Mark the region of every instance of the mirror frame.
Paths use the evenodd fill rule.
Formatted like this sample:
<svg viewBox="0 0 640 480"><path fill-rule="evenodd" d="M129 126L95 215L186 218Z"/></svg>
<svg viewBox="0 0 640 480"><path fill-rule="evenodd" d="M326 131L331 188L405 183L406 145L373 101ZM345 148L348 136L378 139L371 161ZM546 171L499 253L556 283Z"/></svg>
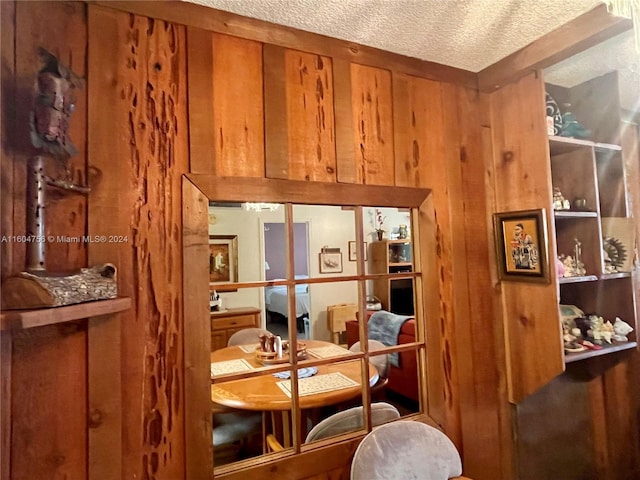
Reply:
<svg viewBox="0 0 640 480"><path fill-rule="evenodd" d="M256 201L280 203L411 208L412 214L415 269L423 274L416 278L416 290L422 294L422 302L416 301L416 317L424 319L416 325L427 347L417 351L419 362L420 403L425 413L417 415L414 419L436 426L437 413L443 410L444 395L427 395L427 392L444 392L446 380L439 336L440 310L440 285L437 253L437 228L431 190L422 188L377 186L354 184L326 183L250 177L221 177L209 174L185 174L182 181L183 243L183 271L190 275L183 275L185 394L185 451L187 479L211 479L213 474L213 458L210 379L210 315L208 305L209 293L207 256L208 244L208 214L209 200L229 202ZM287 462L287 470L294 468L298 476L315 475L320 464L324 472L344 466L363 437L358 434L331 439L297 453L271 454L246 461L214 478L239 479L250 475L270 475L275 465Z"/></svg>

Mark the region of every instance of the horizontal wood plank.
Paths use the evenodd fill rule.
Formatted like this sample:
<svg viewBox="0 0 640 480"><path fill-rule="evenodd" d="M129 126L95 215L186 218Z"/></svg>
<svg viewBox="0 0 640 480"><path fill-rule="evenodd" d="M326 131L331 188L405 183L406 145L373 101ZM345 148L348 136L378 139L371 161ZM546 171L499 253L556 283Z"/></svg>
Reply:
<svg viewBox="0 0 640 480"><path fill-rule="evenodd" d="M632 28L632 22L628 19L611 15L606 10L604 3L538 39L527 46L486 68L478 73L478 85L481 91L493 91L505 85L521 78L535 70L539 70L548 67L597 44Z"/></svg>
<svg viewBox="0 0 640 480"><path fill-rule="evenodd" d="M289 202L309 204L355 206L365 203L382 207L418 208L429 193L428 189L404 187L395 187L364 185L352 185L262 178L218 177L213 175L195 174L189 174L188 178L211 200L227 202L250 202L265 201L278 203Z"/></svg>
<svg viewBox="0 0 640 480"><path fill-rule="evenodd" d="M310 53L343 59L356 63L393 70L435 80L445 81L477 89L477 78L475 73L457 68L391 53L379 49L320 35L251 18L186 2L156 1L97 1L98 5L200 28L214 32L222 33L288 48L292 48Z"/></svg>
<svg viewBox="0 0 640 480"><path fill-rule="evenodd" d="M52 308L37 309L31 310L17 310L5 311L0 314L0 330L33 328L39 326L55 324L102 315L119 312L131 308L131 298L124 297L114 299L102 300Z"/></svg>

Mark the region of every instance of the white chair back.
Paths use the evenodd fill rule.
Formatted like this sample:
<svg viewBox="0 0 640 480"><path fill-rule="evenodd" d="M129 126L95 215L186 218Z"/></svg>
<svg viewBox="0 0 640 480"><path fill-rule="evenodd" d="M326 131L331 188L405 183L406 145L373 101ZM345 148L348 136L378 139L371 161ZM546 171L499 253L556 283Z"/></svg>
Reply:
<svg viewBox="0 0 640 480"><path fill-rule="evenodd" d="M370 363L375 366L381 379L385 379L388 377L389 363L388 355L378 355L370 358ZM386 348L384 344L376 340L370 340L368 341L369 345L369 352L373 351L382 350ZM358 352L362 351L359 340L348 349L353 352Z"/></svg>
<svg viewBox="0 0 640 480"><path fill-rule="evenodd" d="M376 428L365 437L356 450L352 461L351 480L386 480L393 479L412 480L444 480L462 475L461 458L453 442L440 430L416 421L396 421Z"/></svg>
<svg viewBox="0 0 640 480"><path fill-rule="evenodd" d="M240 330L232 334L228 339L227 346L233 346L255 344L259 344L259 338L261 334L269 334L269 331L261 328L257 328L248 328Z"/></svg>

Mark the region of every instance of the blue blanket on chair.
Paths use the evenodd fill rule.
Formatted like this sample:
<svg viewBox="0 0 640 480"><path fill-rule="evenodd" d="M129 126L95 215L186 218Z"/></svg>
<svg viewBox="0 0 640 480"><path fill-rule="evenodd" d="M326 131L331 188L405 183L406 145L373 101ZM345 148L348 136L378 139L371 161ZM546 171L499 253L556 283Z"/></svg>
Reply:
<svg viewBox="0 0 640 480"><path fill-rule="evenodd" d="M387 346L394 346L398 344L398 336L404 322L415 317L399 315L386 311L382 310L374 313L370 318L368 324L368 335L369 339L377 340ZM389 354L389 360L392 365L399 367L399 355L397 352Z"/></svg>

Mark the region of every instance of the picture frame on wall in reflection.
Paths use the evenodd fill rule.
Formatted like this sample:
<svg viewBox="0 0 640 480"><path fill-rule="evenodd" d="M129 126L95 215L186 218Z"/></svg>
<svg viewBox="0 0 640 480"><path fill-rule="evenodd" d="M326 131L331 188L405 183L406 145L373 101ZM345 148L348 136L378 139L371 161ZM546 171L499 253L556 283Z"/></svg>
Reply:
<svg viewBox="0 0 640 480"><path fill-rule="evenodd" d="M356 248L356 241L349 241L348 244L348 257L349 261L356 261L357 259ZM368 244L367 242L363 242L363 260L366 261L368 260L367 253Z"/></svg>
<svg viewBox="0 0 640 480"><path fill-rule="evenodd" d="M545 209L496 213L493 215L499 278L504 281L517 281L549 283L550 281L547 252L547 237L545 221Z"/></svg>
<svg viewBox="0 0 640 480"><path fill-rule="evenodd" d="M324 247L319 255L319 273L323 274L340 273L343 271L342 254L339 248L330 248Z"/></svg>
<svg viewBox="0 0 640 480"><path fill-rule="evenodd" d="M237 235L209 235L209 281L210 285L229 283L233 283L238 281L238 242Z"/></svg>

